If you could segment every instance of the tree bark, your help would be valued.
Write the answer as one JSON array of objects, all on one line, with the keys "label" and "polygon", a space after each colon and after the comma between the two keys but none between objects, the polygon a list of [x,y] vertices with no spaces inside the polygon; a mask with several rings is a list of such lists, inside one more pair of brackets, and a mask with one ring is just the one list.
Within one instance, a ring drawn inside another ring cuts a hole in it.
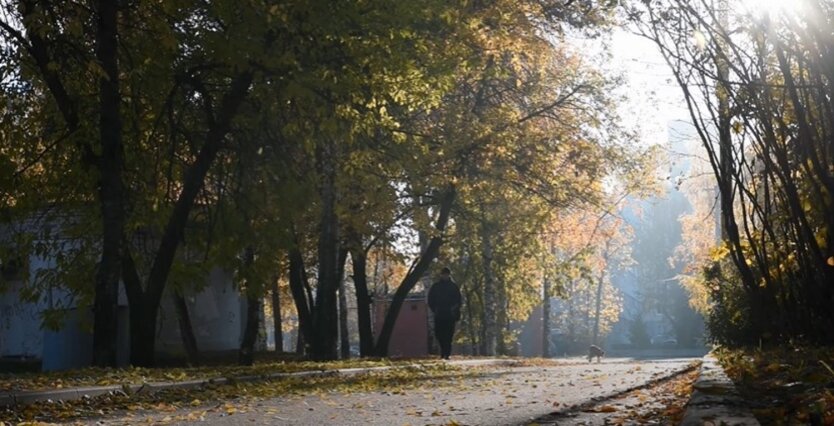
[{"label": "tree bark", "polygon": [[[437,342],[434,317],[434,313],[429,309],[427,312],[426,325],[428,332],[426,337],[427,351],[429,355],[435,355],[439,354],[439,345]],[[428,232],[421,228],[418,232],[418,241],[421,252],[427,248],[431,238]],[[427,269],[420,279],[422,286],[425,290],[426,302],[432,283],[431,271]],[[420,209],[420,215],[425,214],[428,220],[429,209]],[[427,200],[421,200],[424,204]]]},{"label": "tree bark", "polygon": [[299,337],[297,351],[301,347],[302,353],[307,351],[307,344],[311,340],[312,332],[312,307],[305,291],[307,278],[304,263],[303,257],[299,248],[292,248],[289,253],[289,285],[298,316]]},{"label": "tree bark", "polygon": [[368,291],[366,270],[367,268],[367,254],[362,247],[358,247],[351,252],[351,257],[353,269],[353,281],[356,294],[357,310],[357,320],[359,332],[360,354],[363,357],[368,357],[373,355],[374,349],[374,339],[371,320],[371,298]]},{"label": "tree bark", "polygon": [[255,352],[265,352],[267,349],[267,334],[266,330],[265,301],[266,300],[263,294],[259,294],[258,301],[259,308],[257,314],[258,320],[257,318],[258,324],[255,345]]},{"label": "tree bark", "polygon": [[467,328],[470,341],[472,355],[481,355],[481,346],[482,340],[476,326],[476,319],[480,321],[479,313],[475,311],[474,306],[475,306],[476,294],[480,292],[480,279],[472,285],[469,285],[463,288],[468,290],[466,293],[466,311],[468,315]]},{"label": "tree bark", "polygon": [[280,296],[279,281],[277,278],[273,282],[271,293],[271,297],[274,333],[275,349],[278,352],[283,352],[283,337],[282,322]]},{"label": "tree bark", "polygon": [[93,334],[93,366],[116,366],[118,322],[118,288],[121,271],[122,237],[124,232],[125,216],[122,175],[124,166],[122,139],[122,126],[120,114],[121,100],[119,85],[118,54],[118,2],[101,0],[97,2],[98,15],[96,41],[96,57],[106,75],[99,77],[99,132],[101,147],[99,188],[100,208],[102,216],[102,252],[95,283]]},{"label": "tree bark", "polygon": [[[204,185],[205,178],[219,151],[231,126],[232,121],[248,92],[254,76],[249,70],[234,77],[229,90],[223,97],[220,108],[214,121],[206,133],[205,142],[194,162],[186,171],[181,190],[164,230],[149,273],[146,280],[147,284],[143,290],[138,277],[138,273],[132,260],[128,266],[129,273],[134,279],[124,281],[131,312],[131,363],[136,366],[154,366],[156,316],[165,286],[195,200]],[[134,324],[134,321],[143,321],[143,324]],[[143,313],[134,315],[135,310]],[[134,328],[139,332],[133,333]]]},{"label": "tree bark", "polygon": [[543,293],[542,316],[542,358],[548,358],[551,356],[550,351],[550,312],[551,308],[550,299],[550,280],[546,273],[543,280]]},{"label": "tree bark", "polygon": [[257,287],[253,281],[254,277],[252,270],[254,262],[254,249],[250,246],[245,249],[242,275],[245,279],[246,311],[244,332],[240,344],[238,362],[241,365],[252,365],[254,361],[255,344],[257,339],[259,323],[259,312],[261,309],[261,300],[256,291]]},{"label": "tree bark", "polygon": [[437,256],[443,241],[443,234],[447,226],[456,194],[454,187],[450,186],[442,195],[439,209],[439,213],[435,228],[437,232],[410,271],[405,277],[394,294],[377,341],[375,351],[378,356],[387,356],[391,337],[401,308],[408,294],[423,276]]},{"label": "tree bark", "polygon": [[248,366],[254,363],[255,344],[258,336],[259,318],[259,312],[261,309],[261,303],[262,299],[252,292],[247,290],[247,295],[246,299],[247,303],[246,316],[246,324],[240,347],[238,361],[239,364]]},{"label": "tree bark", "polygon": [[503,356],[510,355],[508,347],[504,338],[505,336],[505,332],[509,332],[509,322],[507,317],[507,313],[509,310],[509,301],[506,294],[506,285],[502,278],[497,281],[496,295],[499,308],[496,313],[496,322],[497,340],[496,353]]},{"label": "tree bark", "polygon": [[482,223],[480,229],[484,282],[484,345],[485,356],[495,356],[498,342],[498,333],[497,314],[496,310],[497,304],[496,286],[495,279],[492,269],[492,262],[493,254],[492,250],[491,231],[486,223]]},{"label": "tree bark", "polygon": [[196,339],[188,310],[187,304],[185,299],[179,291],[174,291],[172,297],[177,317],[181,339],[187,355],[189,364],[193,366],[199,365],[200,361],[200,356]]},{"label": "tree bark", "polygon": [[603,271],[598,278],[598,282],[597,287],[595,305],[595,313],[593,329],[592,343],[595,345],[599,345],[599,331],[601,311],[604,280],[605,273]]},{"label": "tree bark", "polygon": [[317,163],[321,178],[319,193],[321,201],[321,215],[319,225],[318,260],[318,284],[316,290],[316,306],[313,312],[313,339],[309,343],[312,357],[317,360],[333,360],[338,358],[338,325],[337,292],[341,278],[339,274],[339,228],[336,207],[337,194],[336,185],[336,145],[334,141],[329,140],[317,150]]},{"label": "tree bark", "polygon": [[348,321],[348,308],[345,281],[343,277],[340,281],[338,298],[339,296],[339,325],[340,347],[340,355],[341,359],[350,359],[350,343]]},{"label": "tree bark", "polygon": [[259,320],[258,312],[261,308],[261,298],[254,295],[247,291],[247,295],[246,300],[247,304],[246,315],[245,319],[246,323],[242,338],[239,352],[238,363],[246,366],[253,365],[254,361],[255,345],[257,339]]},{"label": "tree bark", "polygon": [[153,342],[155,338],[157,314],[158,314],[158,304],[154,305],[149,303],[131,303],[130,311],[130,356],[131,364],[139,366],[150,366],[154,364],[155,350],[154,344],[148,345],[147,342]]},{"label": "tree bark", "polygon": [[301,355],[305,354],[305,350],[306,346],[304,342],[304,337],[303,333],[301,333],[299,328],[299,333],[297,333],[296,346],[295,350],[296,354]]}]

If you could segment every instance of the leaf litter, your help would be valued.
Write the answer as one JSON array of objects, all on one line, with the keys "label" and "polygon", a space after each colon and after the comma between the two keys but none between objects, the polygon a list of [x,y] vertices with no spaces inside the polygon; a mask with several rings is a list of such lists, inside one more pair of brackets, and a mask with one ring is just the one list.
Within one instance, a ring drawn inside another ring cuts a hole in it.
[{"label": "leaf litter", "polygon": [[292,377],[248,383],[210,384],[201,388],[183,389],[169,389],[150,394],[141,393],[130,395],[119,393],[71,401],[58,401],[22,406],[0,407],[0,422],[17,425],[36,422],[74,422],[78,424],[87,424],[91,421],[116,417],[124,417],[127,424],[135,423],[132,419],[155,413],[167,414],[152,419],[154,424],[160,424],[201,420],[210,412],[225,416],[233,416],[256,410],[256,406],[266,398],[365,392],[385,392],[401,394],[415,390],[428,391],[425,385],[429,383],[432,389],[439,387],[458,388],[463,379],[481,374],[487,367],[470,367],[464,368],[443,364],[432,364],[415,368],[407,367],[371,372],[354,376]]}]

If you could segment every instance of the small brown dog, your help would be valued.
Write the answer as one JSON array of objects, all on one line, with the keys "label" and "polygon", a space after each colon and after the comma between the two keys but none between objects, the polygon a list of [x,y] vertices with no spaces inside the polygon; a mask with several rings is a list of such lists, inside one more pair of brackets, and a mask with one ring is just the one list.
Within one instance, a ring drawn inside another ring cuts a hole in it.
[{"label": "small brown dog", "polygon": [[595,345],[590,345],[589,349],[588,358],[588,362],[592,362],[593,358],[597,357],[597,363],[601,362],[601,357],[605,356],[605,352],[599,347]]}]

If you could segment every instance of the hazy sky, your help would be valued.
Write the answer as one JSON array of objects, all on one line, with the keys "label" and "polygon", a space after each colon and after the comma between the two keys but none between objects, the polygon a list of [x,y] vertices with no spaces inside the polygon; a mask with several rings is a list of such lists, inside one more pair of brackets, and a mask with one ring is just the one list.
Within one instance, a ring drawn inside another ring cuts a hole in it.
[{"label": "hazy sky", "polygon": [[567,36],[567,41],[576,47],[577,53],[593,67],[600,67],[607,70],[610,75],[620,75],[626,80],[615,95],[625,97],[620,114],[626,128],[636,128],[640,130],[641,143],[648,145],[668,143],[667,123],[677,120],[688,120],[688,115],[680,88],[675,81],[671,71],[654,43],[624,29],[617,29],[610,35],[595,39],[590,39],[574,36]]},{"label": "hazy sky", "polygon": [[649,40],[623,30],[617,30],[611,37],[611,65],[614,69],[622,71],[627,82],[623,90],[628,99],[621,114],[626,121],[640,129],[644,143],[653,144],[665,144],[668,140],[668,123],[677,120],[690,120],[680,88],[675,81],[672,73],[655,44]]}]

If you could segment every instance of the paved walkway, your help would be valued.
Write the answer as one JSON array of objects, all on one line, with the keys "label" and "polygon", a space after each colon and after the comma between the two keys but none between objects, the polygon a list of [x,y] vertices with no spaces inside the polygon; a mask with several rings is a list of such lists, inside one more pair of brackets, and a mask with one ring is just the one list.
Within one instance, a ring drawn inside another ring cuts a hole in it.
[{"label": "paved walkway", "polygon": [[[391,366],[349,368],[288,372],[281,372],[264,375],[259,375],[228,377],[219,377],[178,381],[155,382],[136,384],[93,386],[67,387],[56,389],[29,390],[17,391],[0,391],[0,407],[26,405],[46,401],[64,401],[75,400],[122,392],[133,393],[142,392],[149,393],[177,388],[184,389],[198,388],[210,384],[224,384],[230,382],[257,382],[269,379],[296,378],[337,375],[346,377],[376,371],[381,371],[409,367],[409,365],[395,365]],[[462,367],[501,366],[508,366],[518,364],[514,359],[494,358],[470,359],[448,361],[436,361]]]},{"label": "paved walkway", "polygon": [[682,426],[700,426],[709,422],[716,425],[737,426],[756,426],[760,424],[750,411],[745,402],[738,393],[733,383],[726,374],[716,358],[708,354],[704,359],[700,371],[700,375],[694,385],[694,391],[689,402],[687,412],[682,422]]},{"label": "paved walkway", "polygon": [[454,424],[485,425],[525,425],[545,415],[615,395],[665,377],[673,376],[688,368],[695,359],[681,359],[642,361],[619,359],[608,359],[600,364],[571,362],[551,367],[499,367],[488,370],[481,376],[465,379],[454,385],[437,388],[428,383],[417,389],[403,393],[378,392],[366,393],[329,393],[275,398],[257,401],[229,401],[228,403],[194,407],[167,413],[145,412],[124,413],[116,418],[103,419],[101,424],[168,423],[179,424],[206,423],[222,425],[250,425],[255,424],[300,425],[334,424],[345,425],[445,425]]}]

